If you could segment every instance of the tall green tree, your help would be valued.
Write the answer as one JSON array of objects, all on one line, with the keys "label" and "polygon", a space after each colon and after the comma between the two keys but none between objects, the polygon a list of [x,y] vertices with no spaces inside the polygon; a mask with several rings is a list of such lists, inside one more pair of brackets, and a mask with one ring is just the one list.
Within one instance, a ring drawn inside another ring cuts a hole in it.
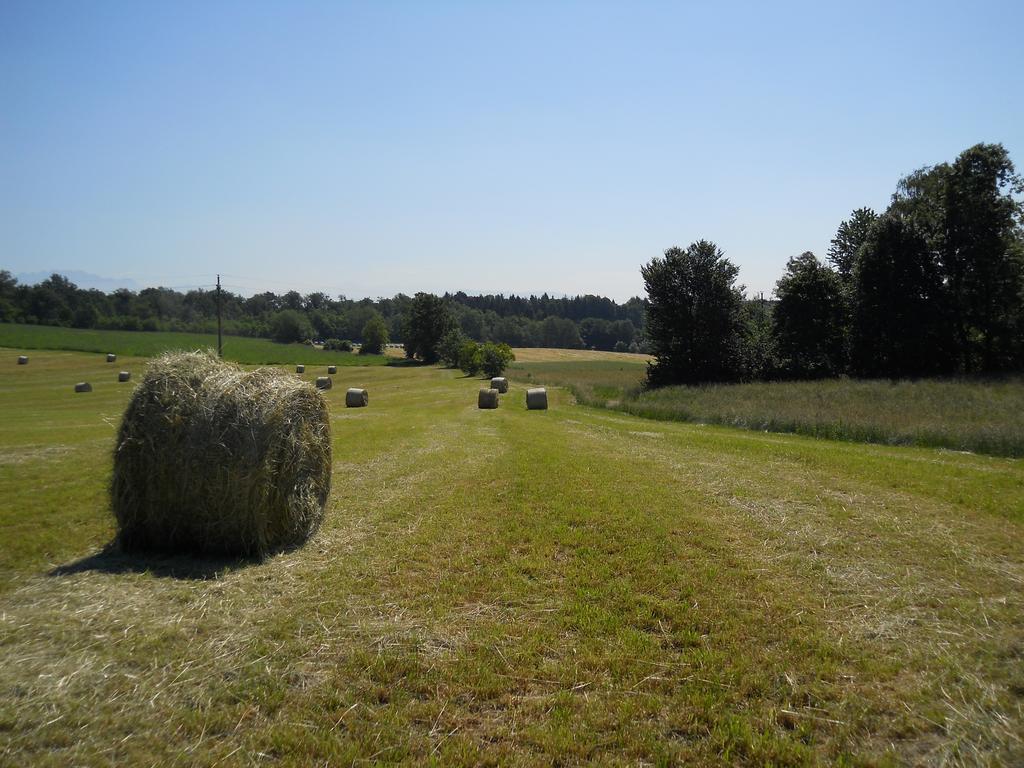
[{"label": "tall green tree", "polygon": [[742,366],[741,378],[747,381],[756,381],[774,378],[778,374],[779,366],[776,339],[774,331],[774,302],[766,302],[763,298],[744,301],[742,312],[743,331],[741,335],[740,357]]},{"label": "tall green tree", "polygon": [[845,315],[843,292],[838,274],[822,263],[810,251],[789,259],[784,275],[776,283],[775,293],[778,301],[774,311],[774,333],[783,376],[794,378],[820,378],[836,376],[843,372],[845,365],[844,357]]},{"label": "tall green tree", "polygon": [[17,318],[19,313],[16,307],[17,279],[7,270],[0,270],[0,322],[9,322],[13,321]]},{"label": "tall green tree", "polygon": [[655,258],[640,268],[649,299],[646,316],[646,332],[652,353],[656,359],[648,368],[647,381],[649,386],[736,380],[741,370],[739,355],[742,327],[742,288],[735,285],[738,270],[714,243],[702,239],[683,249],[676,247],[666,250],[663,258]]},{"label": "tall green tree", "polygon": [[436,363],[440,358],[440,343],[446,334],[455,324],[446,301],[436,295],[420,292],[413,297],[407,312],[404,327],[404,345],[407,357],[411,358],[415,357],[427,363]]},{"label": "tall green tree", "polygon": [[275,314],[270,321],[270,329],[271,337],[276,341],[283,343],[299,342],[311,338],[314,334],[314,329],[304,313],[291,309],[286,309]]},{"label": "tall green tree", "polygon": [[850,218],[841,222],[828,250],[828,257],[843,283],[851,283],[855,264],[856,254],[866,239],[870,227],[879,216],[869,207],[863,207],[852,211]]},{"label": "tall green tree", "polygon": [[1021,291],[1024,286],[1024,275],[1015,244],[1020,235],[1021,205],[1012,195],[1024,192],[1024,185],[1002,145],[979,144],[963,152],[953,164],[946,189],[947,233],[943,259],[956,319],[967,326],[974,359],[979,361],[982,371],[1004,370],[1011,362],[1017,319],[1021,312]]},{"label": "tall green tree", "polygon": [[861,376],[895,378],[943,373],[950,369],[950,339],[942,279],[924,236],[910,223],[894,215],[884,215],[873,225],[858,255],[854,274],[855,290],[851,351],[853,372]]},{"label": "tall green tree", "polygon": [[553,316],[548,316],[541,322],[541,346],[553,348],[572,349],[583,348],[583,343],[576,323],[570,319]]},{"label": "tall green tree", "polygon": [[1021,293],[1024,288],[1024,265],[1020,256],[1024,210],[1017,196],[1024,191],[1024,184],[1003,146],[999,144],[978,144],[964,151],[952,164],[944,163],[916,171],[900,181],[889,211],[908,220],[924,237],[938,268],[948,295],[948,311],[955,340],[956,360],[960,371],[994,371],[1021,364],[1015,352],[1022,311]]},{"label": "tall green tree", "polygon": [[459,363],[461,348],[468,338],[459,327],[454,327],[444,335],[438,347],[439,359],[446,367],[453,368],[458,367]]},{"label": "tall green tree", "polygon": [[381,354],[389,339],[387,326],[380,314],[374,313],[374,315],[367,321],[362,329],[362,336],[363,342],[359,352],[362,354]]}]

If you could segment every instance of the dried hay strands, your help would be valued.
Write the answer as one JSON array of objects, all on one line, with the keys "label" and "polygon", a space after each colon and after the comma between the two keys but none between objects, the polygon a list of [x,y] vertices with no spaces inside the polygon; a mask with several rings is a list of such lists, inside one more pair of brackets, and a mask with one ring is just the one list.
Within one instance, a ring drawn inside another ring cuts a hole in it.
[{"label": "dried hay strands", "polygon": [[507,393],[509,386],[507,378],[503,377],[493,377],[491,380],[490,385],[492,389],[497,389],[499,393]]},{"label": "dried hay strands", "polygon": [[499,403],[498,390],[493,388],[484,388],[479,390],[478,401],[478,408],[483,409],[493,409],[497,408]]},{"label": "dried hay strands", "polygon": [[329,415],[326,400],[314,387],[274,367],[249,371],[218,359],[213,352],[168,353],[152,361],[128,403],[116,438],[111,496],[120,545],[125,549],[258,556],[305,543],[322,521],[331,485],[331,444]]},{"label": "dried hay strands", "polygon": [[90,383],[86,382],[80,382],[75,384],[74,389],[75,393],[83,393],[92,391],[92,387]]},{"label": "dried hay strands", "polygon": [[546,410],[548,407],[547,393],[545,388],[529,388],[526,394],[526,401],[527,409],[532,410]]},{"label": "dried hay strands", "polygon": [[345,402],[347,407],[364,407],[368,405],[368,394],[366,389],[354,388],[349,388],[346,392]]},{"label": "dried hay strands", "polygon": [[120,371],[118,375],[118,382],[126,382],[130,380],[131,375],[129,371]]},{"label": "dried hay strands", "polygon": [[315,384],[316,388],[320,390],[328,390],[333,387],[333,383],[332,379],[328,376],[322,376],[316,378]]}]

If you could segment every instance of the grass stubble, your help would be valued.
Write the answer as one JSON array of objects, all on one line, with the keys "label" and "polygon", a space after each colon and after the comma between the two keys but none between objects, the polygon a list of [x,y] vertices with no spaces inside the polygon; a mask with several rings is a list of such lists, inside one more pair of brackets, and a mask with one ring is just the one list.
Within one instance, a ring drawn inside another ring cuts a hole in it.
[{"label": "grass stubble", "polygon": [[[1010,764],[1023,760],[1024,553],[1021,544],[1024,468],[1015,460],[922,449],[862,445],[666,422],[573,406],[568,392],[551,390],[552,410],[527,413],[516,385],[499,411],[476,410],[477,382],[439,369],[346,369],[331,392],[334,475],[326,522],[307,547],[257,563],[226,562],[207,571],[191,561],[94,556],[113,533],[105,496],[111,440],[129,390],[103,381],[89,397],[69,394],[51,382],[97,365],[77,354],[39,353],[31,366],[0,373],[0,402],[11,415],[0,427],[0,498],[0,523],[10,534],[0,552],[0,763],[46,765],[127,763],[304,765],[318,763],[552,764],[595,760],[611,764]],[[344,409],[340,399],[347,386],[367,386],[374,394],[370,409]]]}]

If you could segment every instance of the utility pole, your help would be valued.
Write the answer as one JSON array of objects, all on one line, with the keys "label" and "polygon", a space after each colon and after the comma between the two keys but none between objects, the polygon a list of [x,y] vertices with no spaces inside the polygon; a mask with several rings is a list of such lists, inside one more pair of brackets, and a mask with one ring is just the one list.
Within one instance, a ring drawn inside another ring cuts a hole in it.
[{"label": "utility pole", "polygon": [[223,357],[222,333],[221,300],[221,293],[220,274],[217,275],[216,295],[217,317],[217,345],[218,357]]}]

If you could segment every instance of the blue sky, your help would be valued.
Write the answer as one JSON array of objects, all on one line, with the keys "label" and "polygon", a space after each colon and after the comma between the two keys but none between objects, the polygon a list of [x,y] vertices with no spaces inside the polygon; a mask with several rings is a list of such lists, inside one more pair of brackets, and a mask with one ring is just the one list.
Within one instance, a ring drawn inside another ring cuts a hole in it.
[{"label": "blue sky", "polygon": [[216,271],[238,292],[297,289],[360,297],[426,291],[596,293],[623,299],[644,292],[638,267],[670,246],[711,238],[734,260],[749,291],[770,293],[788,257],[809,249],[823,257],[838,223],[861,204],[883,209],[901,174],[948,159],[978,141],[1002,142],[1024,168],[1024,2],[759,3],[462,3],[62,2],[2,0],[0,12],[0,267],[16,273],[70,269],[170,286],[211,284]]}]

